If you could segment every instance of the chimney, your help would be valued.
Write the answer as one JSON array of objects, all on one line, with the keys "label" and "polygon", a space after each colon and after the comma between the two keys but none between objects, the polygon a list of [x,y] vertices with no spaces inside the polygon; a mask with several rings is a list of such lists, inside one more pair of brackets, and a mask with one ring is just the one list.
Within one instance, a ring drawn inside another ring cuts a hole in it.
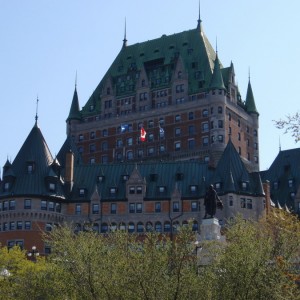
[{"label": "chimney", "polygon": [[66,153],[65,174],[65,183],[67,187],[68,192],[71,192],[73,185],[74,166],[74,155],[72,151],[71,150]]},{"label": "chimney", "polygon": [[270,183],[271,182],[267,181],[263,183],[263,187],[265,195],[266,214],[268,216],[270,214],[271,210],[271,203],[270,199],[271,201],[270,194]]}]

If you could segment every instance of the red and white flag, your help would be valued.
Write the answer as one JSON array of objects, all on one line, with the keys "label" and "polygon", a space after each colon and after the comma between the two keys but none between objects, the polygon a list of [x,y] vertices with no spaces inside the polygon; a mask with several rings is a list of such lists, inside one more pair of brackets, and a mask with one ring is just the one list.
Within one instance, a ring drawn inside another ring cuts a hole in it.
[{"label": "red and white flag", "polygon": [[146,137],[146,132],[144,128],[142,127],[140,131],[140,139],[142,142],[145,141]]}]

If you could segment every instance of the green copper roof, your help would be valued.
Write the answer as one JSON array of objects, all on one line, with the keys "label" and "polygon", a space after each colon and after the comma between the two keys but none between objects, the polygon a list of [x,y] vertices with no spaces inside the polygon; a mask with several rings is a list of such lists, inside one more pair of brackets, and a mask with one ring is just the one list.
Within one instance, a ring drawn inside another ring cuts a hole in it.
[{"label": "green copper roof", "polygon": [[[216,168],[215,173],[212,180],[214,184],[220,182],[222,187],[217,191],[221,194],[224,193],[235,192],[245,194],[252,194],[254,193],[258,195],[259,193],[263,194],[262,184],[258,173],[249,173],[245,165],[241,159],[232,142],[230,139],[220,159]],[[242,182],[246,182],[247,186],[246,188],[242,188]]]},{"label": "green copper roof", "polygon": [[78,96],[76,86],[74,92],[74,93],[72,101],[70,110],[69,115],[67,119],[67,121],[70,120],[79,120],[81,119],[81,115],[80,110]]},{"label": "green copper roof", "polygon": [[250,81],[249,79],[248,85],[246,99],[245,104],[247,113],[253,113],[259,115],[259,114],[256,108],[255,102],[251,85]]},{"label": "green copper roof", "polygon": [[221,89],[226,90],[223,79],[222,74],[220,67],[220,63],[218,57],[218,55],[216,55],[216,58],[214,64],[214,68],[213,73],[210,84],[210,89]]},{"label": "green copper roof", "polygon": [[296,194],[300,186],[300,148],[293,149],[280,151],[277,156],[268,170],[261,172],[262,180],[264,181],[268,180],[270,182],[271,198],[274,203],[279,203],[283,208],[285,205],[291,210],[298,210],[298,207],[295,207],[295,201],[293,195],[294,192]]},{"label": "green copper roof", "polygon": [[[45,180],[47,178],[54,173],[50,170],[53,159],[47,144],[36,122],[22,146],[8,171],[14,175],[14,179],[10,181],[11,185],[8,191],[3,193],[3,195],[9,194],[29,196],[34,195],[43,195],[52,196],[54,192],[50,192]],[[62,191],[58,185],[55,196],[63,197]],[[5,183],[6,179],[5,176],[3,182]],[[10,174],[3,174],[8,176]]]},{"label": "green copper roof", "polygon": [[[171,78],[174,74],[176,65],[180,59],[188,76],[189,94],[196,93],[200,91],[207,91],[210,85],[216,54],[201,27],[171,35],[163,35],[159,38],[143,42],[128,46],[124,45],[107,72],[97,87],[84,107],[82,111],[84,115],[99,113],[102,90],[107,80],[111,80],[117,96],[132,95],[136,93],[136,85],[142,71],[145,71],[150,84],[150,89],[157,89],[171,86]],[[92,105],[94,111],[89,110]]]}]

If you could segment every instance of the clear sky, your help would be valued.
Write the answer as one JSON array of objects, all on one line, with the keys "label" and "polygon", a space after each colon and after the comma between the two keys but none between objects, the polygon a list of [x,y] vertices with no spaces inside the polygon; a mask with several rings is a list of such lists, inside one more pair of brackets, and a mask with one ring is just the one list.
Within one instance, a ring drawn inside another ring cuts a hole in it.
[{"label": "clear sky", "polygon": [[[13,160],[34,124],[37,95],[39,99],[38,118],[39,125],[53,155],[58,152],[66,137],[65,123],[69,110],[74,90],[76,73],[77,71],[77,89],[81,106],[84,105],[121,49],[126,17],[128,45],[191,29],[197,26],[199,0],[109,0],[0,0],[0,126],[1,130],[0,163],[2,167],[7,159]],[[298,111],[299,105],[300,61],[299,57],[300,49],[299,31],[300,27],[300,1],[294,0],[279,1],[245,0],[201,0],[201,16],[203,29],[214,47],[217,38],[219,57],[224,67],[234,64],[237,82],[243,99],[245,99],[248,81],[249,67],[252,86],[260,121],[259,139],[260,153],[260,170],[268,169],[278,153],[280,143],[283,150],[299,147],[290,136],[275,128],[272,120],[282,118]]]}]

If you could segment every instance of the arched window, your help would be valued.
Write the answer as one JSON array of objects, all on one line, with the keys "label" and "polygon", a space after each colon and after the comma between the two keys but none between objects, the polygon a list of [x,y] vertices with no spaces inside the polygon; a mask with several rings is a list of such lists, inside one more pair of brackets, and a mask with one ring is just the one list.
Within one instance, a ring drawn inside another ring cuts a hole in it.
[{"label": "arched window", "polygon": [[117,224],[113,222],[113,223],[110,224],[110,231],[116,231],[117,229]]},{"label": "arched window", "polygon": [[95,223],[93,225],[93,231],[97,232],[98,234],[99,230],[99,224]]},{"label": "arched window", "polygon": [[152,223],[148,221],[146,224],[146,231],[149,232],[153,231],[153,224]]},{"label": "arched window", "polygon": [[171,230],[171,226],[169,221],[166,221],[164,224],[164,232],[170,232]]},{"label": "arched window", "polygon": [[138,222],[137,225],[137,232],[141,233],[144,232],[144,226],[142,222]]},{"label": "arched window", "polygon": [[135,230],[135,226],[133,222],[130,222],[128,225],[128,231],[129,233],[133,233]]},{"label": "arched window", "polygon": [[108,232],[108,224],[106,223],[102,223],[101,226],[101,233],[105,233]]},{"label": "arched window", "polygon": [[162,232],[162,227],[161,222],[156,222],[155,225],[155,231],[158,232]]},{"label": "arched window", "polygon": [[125,223],[121,222],[119,225],[119,229],[122,230],[126,230],[126,226]]}]

